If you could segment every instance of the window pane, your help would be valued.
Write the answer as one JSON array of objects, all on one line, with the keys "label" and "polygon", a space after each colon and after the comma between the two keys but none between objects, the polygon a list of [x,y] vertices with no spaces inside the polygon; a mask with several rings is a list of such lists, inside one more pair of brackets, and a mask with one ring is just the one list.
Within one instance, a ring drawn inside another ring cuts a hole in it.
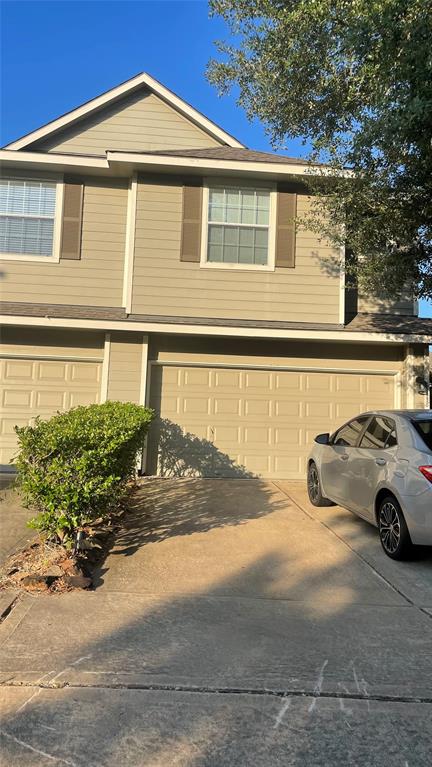
[{"label": "window pane", "polygon": [[5,214],[9,213],[35,215],[41,215],[54,216],[55,209],[56,189],[56,184],[52,182],[45,182],[29,181],[14,179],[0,179],[0,213]]},{"label": "window pane", "polygon": [[224,227],[224,245],[232,245],[237,246],[239,239],[239,231],[238,227]]},{"label": "window pane", "polygon": [[332,444],[342,446],[355,446],[359,436],[369,416],[365,416],[360,418],[355,419],[338,431],[334,436],[332,440]]},{"label": "window pane", "polygon": [[222,246],[216,245],[212,245],[210,244],[208,248],[208,262],[223,262],[223,253]]},{"label": "window pane", "polygon": [[267,226],[269,222],[269,214],[268,210],[257,210],[256,219],[256,223],[260,225],[265,225]]},{"label": "window pane", "polygon": [[269,192],[265,192],[259,191],[261,192],[257,192],[257,205],[259,209],[268,210],[269,210],[270,193]]},{"label": "window pane", "polygon": [[212,221],[217,221],[222,223],[224,220],[224,208],[220,206],[214,205],[210,205],[209,208],[209,220]]},{"label": "window pane", "polygon": [[241,211],[238,207],[232,207],[228,206],[226,209],[226,213],[225,220],[228,223],[236,223],[234,224],[240,223]]},{"label": "window pane", "polygon": [[223,261],[227,263],[238,263],[238,250],[237,246],[230,246],[224,245],[223,252]]},{"label": "window pane", "polygon": [[426,446],[432,451],[432,418],[427,420],[419,421],[412,421],[413,424]]},{"label": "window pane", "polygon": [[259,265],[263,265],[267,264],[267,249],[261,248],[255,248],[255,263]]},{"label": "window pane", "polygon": [[42,219],[17,217],[0,216],[0,251],[6,253],[22,254],[45,255],[52,255],[53,229],[54,219]]},{"label": "window pane", "polygon": [[241,246],[239,250],[239,263],[246,264],[254,264],[254,248],[250,247]]},{"label": "window pane", "polygon": [[248,224],[255,224],[256,213],[254,208],[242,208],[241,215],[241,223]]},{"label": "window pane", "polygon": [[218,206],[223,207],[224,203],[224,190],[210,189],[209,192],[209,204]]},{"label": "window pane", "polygon": [[241,227],[239,232],[240,238],[240,245],[244,246],[253,247],[254,243],[254,228],[245,228]]},{"label": "window pane", "polygon": [[387,444],[395,427],[394,422],[389,419],[377,416],[372,419],[360,443],[360,447],[374,449],[383,449]]},{"label": "window pane", "polygon": [[227,206],[232,207],[238,209],[240,208],[240,189],[227,189],[226,192],[226,202]]},{"label": "window pane", "polygon": [[257,247],[263,248],[267,248],[268,244],[268,230],[266,229],[256,229],[255,232],[255,243]]},{"label": "window pane", "polygon": [[223,240],[223,227],[221,226],[209,225],[209,243],[216,244],[222,244]]}]

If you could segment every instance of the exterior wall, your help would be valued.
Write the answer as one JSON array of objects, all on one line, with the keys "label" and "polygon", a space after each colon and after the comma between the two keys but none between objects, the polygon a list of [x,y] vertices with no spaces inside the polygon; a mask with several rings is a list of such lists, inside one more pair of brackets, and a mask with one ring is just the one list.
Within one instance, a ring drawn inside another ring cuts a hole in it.
[{"label": "exterior wall", "polygon": [[209,339],[184,336],[179,337],[159,335],[155,335],[150,338],[149,361],[210,364],[231,364],[245,366],[264,366],[321,367],[344,370],[366,370],[398,373],[403,370],[405,350],[400,346],[321,342],[287,341],[215,338]]},{"label": "exterior wall", "polygon": [[104,332],[94,331],[58,329],[48,329],[20,327],[2,327],[0,341],[0,354],[5,355],[9,354],[14,355],[29,356],[75,357],[97,359],[102,360],[104,355]]},{"label": "exterior wall", "polygon": [[157,96],[144,89],[129,95],[120,101],[90,117],[85,118],[75,125],[47,139],[38,141],[28,149],[34,148],[44,151],[104,155],[106,150],[150,151],[154,150],[215,147],[223,145],[194,124]]},{"label": "exterior wall", "polygon": [[1,299],[5,301],[121,307],[122,299],[128,189],[128,181],[124,179],[105,180],[90,177],[85,179],[81,255],[81,260],[44,263],[2,259],[0,266],[2,277],[0,292]]},{"label": "exterior wall", "polygon": [[405,408],[426,409],[430,407],[430,397],[429,393],[420,394],[419,386],[416,382],[417,376],[428,383],[430,379],[429,356],[429,345],[417,344],[412,346],[408,346],[405,351],[405,357],[403,362],[402,381],[402,398],[401,407]]},{"label": "exterior wall", "polygon": [[398,300],[394,301],[374,299],[359,295],[358,300],[358,311],[362,313],[389,314],[396,314],[412,316],[416,314],[414,299],[407,297],[402,297]]},{"label": "exterior wall", "polygon": [[[182,217],[182,190],[180,186],[164,184],[162,179],[158,184],[142,182],[138,184],[132,305],[132,313],[194,317],[339,323],[340,280],[331,265],[336,252],[310,232],[298,231],[296,241],[296,265],[294,269],[277,268],[274,272],[241,270],[203,269],[196,263],[180,262],[181,221]],[[302,215],[310,204],[308,196],[298,195],[298,214]]]},{"label": "exterior wall", "polygon": [[142,366],[143,356],[143,338],[142,334],[122,332],[111,333],[109,364],[107,399],[112,400],[126,401],[140,403]]}]

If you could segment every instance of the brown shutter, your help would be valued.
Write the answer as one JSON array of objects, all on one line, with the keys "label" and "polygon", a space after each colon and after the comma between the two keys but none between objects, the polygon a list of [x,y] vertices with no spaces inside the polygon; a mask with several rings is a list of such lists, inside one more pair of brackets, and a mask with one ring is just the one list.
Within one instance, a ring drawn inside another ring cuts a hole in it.
[{"label": "brown shutter", "polygon": [[295,254],[296,240],[295,221],[297,202],[297,195],[291,191],[287,191],[283,186],[279,186],[277,194],[276,240],[276,256],[275,263],[276,267],[295,268]]},{"label": "brown shutter", "polygon": [[83,200],[84,185],[80,180],[65,180],[64,187],[63,213],[60,258],[70,260],[79,260],[81,257],[81,241]]},{"label": "brown shutter", "polygon": [[182,230],[180,260],[186,262],[200,262],[201,239],[202,219],[202,184],[201,179],[193,179],[184,181],[183,190]]}]

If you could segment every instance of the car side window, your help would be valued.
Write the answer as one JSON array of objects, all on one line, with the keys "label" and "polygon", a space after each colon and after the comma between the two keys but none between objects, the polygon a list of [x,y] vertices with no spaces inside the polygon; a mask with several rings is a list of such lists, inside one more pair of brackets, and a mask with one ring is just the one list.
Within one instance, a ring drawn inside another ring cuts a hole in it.
[{"label": "car side window", "polygon": [[366,430],[360,442],[359,448],[380,449],[395,447],[397,444],[396,428],[394,421],[386,417],[378,416],[373,417]]},{"label": "car side window", "polygon": [[354,419],[337,431],[333,436],[331,440],[331,444],[337,446],[343,446],[354,447],[357,443],[359,437],[363,429],[365,424],[368,420],[369,416],[365,416]]}]

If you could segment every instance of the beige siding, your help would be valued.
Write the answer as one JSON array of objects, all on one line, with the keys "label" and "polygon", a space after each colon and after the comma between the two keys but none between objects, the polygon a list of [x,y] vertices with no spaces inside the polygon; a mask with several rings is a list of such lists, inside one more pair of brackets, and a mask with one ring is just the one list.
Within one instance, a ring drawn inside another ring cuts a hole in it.
[{"label": "beige siding", "polygon": [[[320,242],[311,232],[298,231],[296,245],[296,269],[277,269],[273,272],[240,270],[202,269],[199,264],[180,262],[180,249],[182,202],[182,189],[178,186],[158,184],[140,183],[138,189],[132,312],[176,316],[271,320],[284,320],[315,321],[335,323],[339,322],[339,278],[334,269],[333,258],[337,255],[326,243]],[[309,197],[298,195],[298,215],[302,215],[310,204]]]},{"label": "beige siding", "polygon": [[65,261],[47,263],[6,260],[1,261],[2,280],[0,293],[2,300],[7,301],[120,307],[122,303],[122,296],[128,188],[127,180],[86,178],[85,182],[83,216],[81,259],[77,261]]},{"label": "beige siding", "polygon": [[111,333],[110,358],[108,380],[108,394],[107,399],[139,403],[140,399],[141,379],[143,348],[143,335],[124,332]]},{"label": "beige siding", "polygon": [[392,314],[405,315],[409,315],[411,316],[415,314],[415,303],[413,299],[408,297],[402,297],[398,300],[393,301],[376,299],[359,295],[358,302],[358,311],[362,313]]},{"label": "beige siding", "polygon": [[228,342],[205,343],[198,339],[161,339],[153,339],[151,353],[151,405],[160,417],[150,431],[147,471],[164,475],[249,476],[298,479],[305,476],[307,456],[316,434],[335,429],[339,425],[362,411],[395,407],[399,374],[402,368],[401,349],[362,345],[357,348],[347,344]]},{"label": "beige siding", "polygon": [[31,423],[35,417],[49,418],[59,411],[64,411],[76,406],[97,403],[100,399],[100,385],[102,374],[103,346],[103,334],[94,332],[23,328],[4,328],[1,335],[0,350],[0,465],[7,466],[16,452],[17,442],[14,426],[25,426]]},{"label": "beige siding", "polygon": [[169,149],[214,147],[222,144],[206,133],[154,94],[144,90],[140,90],[92,116],[84,119],[75,125],[49,138],[35,143],[34,148],[47,151],[103,155],[107,149],[118,150],[145,151]]},{"label": "beige siding", "polygon": [[104,349],[104,333],[96,331],[11,327],[2,327],[0,337],[0,354],[44,356],[77,357],[103,359]]}]

